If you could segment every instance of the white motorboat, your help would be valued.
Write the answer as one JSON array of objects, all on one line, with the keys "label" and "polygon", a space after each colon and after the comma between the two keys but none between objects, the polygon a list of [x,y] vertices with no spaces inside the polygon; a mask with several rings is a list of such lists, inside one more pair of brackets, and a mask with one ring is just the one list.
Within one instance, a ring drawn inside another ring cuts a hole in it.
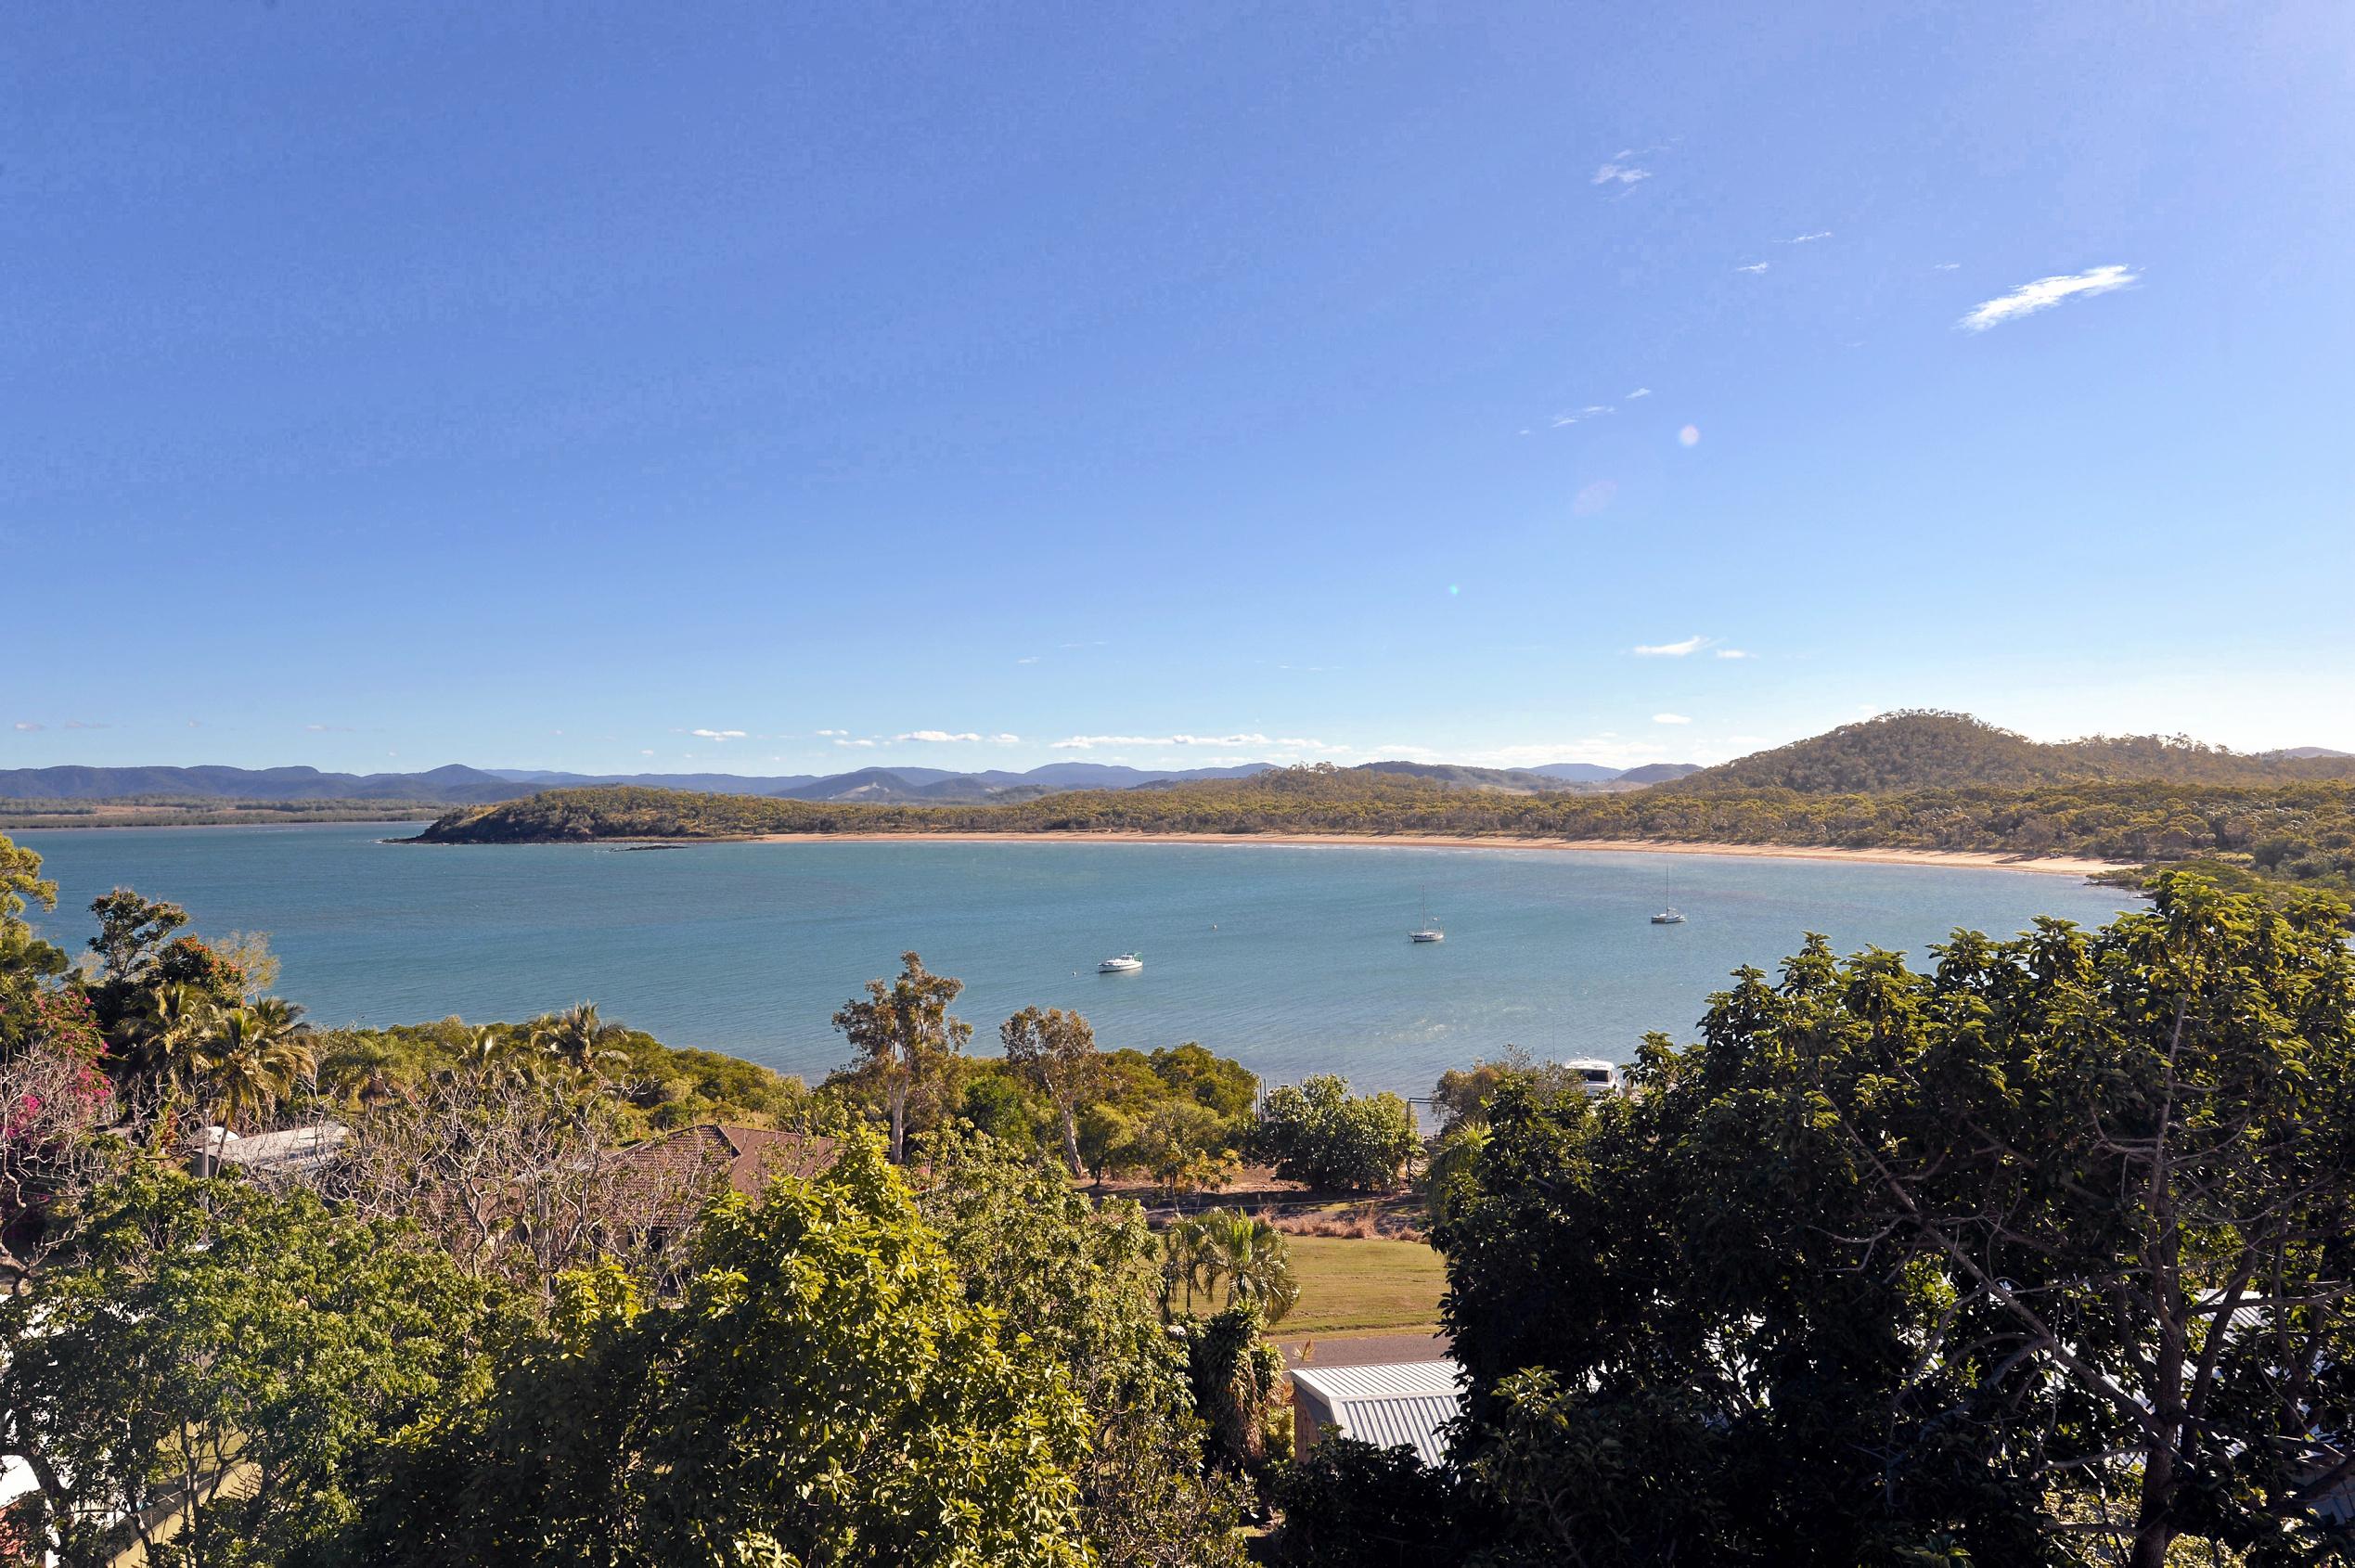
[{"label": "white motorboat", "polygon": [[1609,1096],[1620,1093],[1625,1085],[1619,1065],[1602,1059],[1568,1059],[1558,1063],[1571,1075],[1585,1093],[1590,1096]]},{"label": "white motorboat", "polygon": [[1125,973],[1141,970],[1143,962],[1140,952],[1129,952],[1107,958],[1100,963],[1098,973]]}]

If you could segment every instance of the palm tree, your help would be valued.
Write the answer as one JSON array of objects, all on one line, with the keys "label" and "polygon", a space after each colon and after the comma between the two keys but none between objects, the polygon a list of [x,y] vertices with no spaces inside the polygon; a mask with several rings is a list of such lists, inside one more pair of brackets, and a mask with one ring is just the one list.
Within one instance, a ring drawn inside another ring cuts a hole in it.
[{"label": "palm tree", "polygon": [[165,1082],[175,1088],[187,1086],[199,1077],[204,1041],[219,1010],[213,999],[201,991],[181,983],[155,986],[148,994],[144,1009],[148,1047]]},{"label": "palm tree", "polygon": [[1297,1304],[1301,1291],[1290,1266],[1288,1243],[1283,1235],[1266,1220],[1228,1210],[1215,1210],[1202,1216],[1202,1225],[1214,1279],[1227,1280],[1226,1305],[1258,1304],[1265,1322],[1273,1326]]},{"label": "palm tree", "polygon": [[1256,1303],[1265,1323],[1272,1326],[1296,1306],[1301,1291],[1290,1265],[1286,1238],[1267,1221],[1232,1210],[1212,1209],[1196,1217],[1177,1219],[1162,1234],[1163,1267],[1161,1292],[1164,1317],[1171,1317],[1182,1291],[1185,1313],[1191,1314],[1197,1295],[1215,1307]]},{"label": "palm tree", "polygon": [[595,1004],[584,1002],[559,1014],[545,1015],[531,1024],[530,1045],[562,1062],[576,1074],[599,1074],[598,1062],[627,1060],[625,1053],[616,1048],[627,1033],[621,1025],[601,1021]]},{"label": "palm tree", "polygon": [[1178,1316],[1174,1310],[1179,1291],[1184,1292],[1184,1314],[1191,1316],[1196,1294],[1212,1297],[1216,1288],[1215,1256],[1210,1247],[1204,1218],[1178,1218],[1161,1233],[1163,1262],[1160,1287],[1162,1315],[1165,1320]]},{"label": "palm tree", "polygon": [[218,1011],[211,1020],[198,1048],[197,1061],[212,1097],[214,1120],[235,1131],[248,1114],[258,1120],[316,1070],[309,1026],[298,1021],[300,1009],[278,998],[265,998],[250,1006]]}]

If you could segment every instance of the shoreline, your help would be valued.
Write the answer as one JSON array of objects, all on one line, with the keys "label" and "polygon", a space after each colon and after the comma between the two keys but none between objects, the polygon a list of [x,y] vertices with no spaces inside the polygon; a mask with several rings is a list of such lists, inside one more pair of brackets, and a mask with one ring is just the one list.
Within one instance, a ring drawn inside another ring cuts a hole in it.
[{"label": "shoreline", "polygon": [[2041,874],[2087,876],[2131,868],[2129,864],[2070,856],[2034,857],[1977,851],[1948,851],[1890,847],[1791,846],[1645,840],[1589,840],[1402,834],[1215,833],[1073,830],[1069,831],[797,833],[748,835],[728,839],[646,839],[642,842],[677,844],[727,842],[774,843],[825,842],[994,842],[1162,844],[1301,847],[1460,849],[1663,854],[1851,862],[1872,864],[2001,869]]}]

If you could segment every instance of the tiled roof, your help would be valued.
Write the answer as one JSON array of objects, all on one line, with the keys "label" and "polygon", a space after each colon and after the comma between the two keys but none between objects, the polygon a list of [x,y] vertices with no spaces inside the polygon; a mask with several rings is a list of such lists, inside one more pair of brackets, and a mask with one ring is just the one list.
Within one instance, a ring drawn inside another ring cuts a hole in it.
[{"label": "tiled roof", "polygon": [[782,1176],[809,1180],[830,1166],[835,1155],[834,1139],[787,1131],[707,1124],[679,1130],[617,1151],[610,1157],[655,1204],[676,1204],[685,1216],[700,1207],[704,1194],[722,1178],[734,1191],[757,1200],[772,1178]]}]

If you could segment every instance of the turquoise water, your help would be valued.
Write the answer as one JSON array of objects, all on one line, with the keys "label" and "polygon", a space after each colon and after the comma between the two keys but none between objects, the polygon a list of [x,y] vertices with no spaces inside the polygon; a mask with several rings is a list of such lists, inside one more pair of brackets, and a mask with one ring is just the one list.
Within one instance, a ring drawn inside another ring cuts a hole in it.
[{"label": "turquoise water", "polygon": [[[846,1057],[830,1015],[869,978],[894,971],[904,948],[968,983],[958,1011],[994,1051],[997,1021],[1029,1004],[1079,1009],[1106,1045],[1150,1048],[1194,1039],[1278,1082],[1335,1070],[1360,1086],[1424,1094],[1439,1072],[1517,1044],[1539,1055],[1626,1058],[1647,1029],[1687,1037],[1707,995],[1744,961],[1770,967],[1814,929],[1847,951],[1872,943],[1921,954],[1959,925],[2008,935],[2042,912],[2099,923],[2132,900],[2064,877],[2001,870],[1625,853],[1330,846],[882,842],[722,843],[640,852],[570,846],[424,847],[384,844],[381,824],[23,833],[62,891],[44,931],[79,946],[90,899],[119,883],[185,905],[199,932],[267,931],[284,964],[279,988],[325,1023],[516,1019],[583,1000],[667,1042],[736,1053],[814,1079]],[[1420,947],[1405,940],[1425,897],[1448,941]],[[1134,947],[1146,955],[1141,974],[1098,976],[1100,957]],[[1654,928],[1665,872],[1689,924]]]}]

